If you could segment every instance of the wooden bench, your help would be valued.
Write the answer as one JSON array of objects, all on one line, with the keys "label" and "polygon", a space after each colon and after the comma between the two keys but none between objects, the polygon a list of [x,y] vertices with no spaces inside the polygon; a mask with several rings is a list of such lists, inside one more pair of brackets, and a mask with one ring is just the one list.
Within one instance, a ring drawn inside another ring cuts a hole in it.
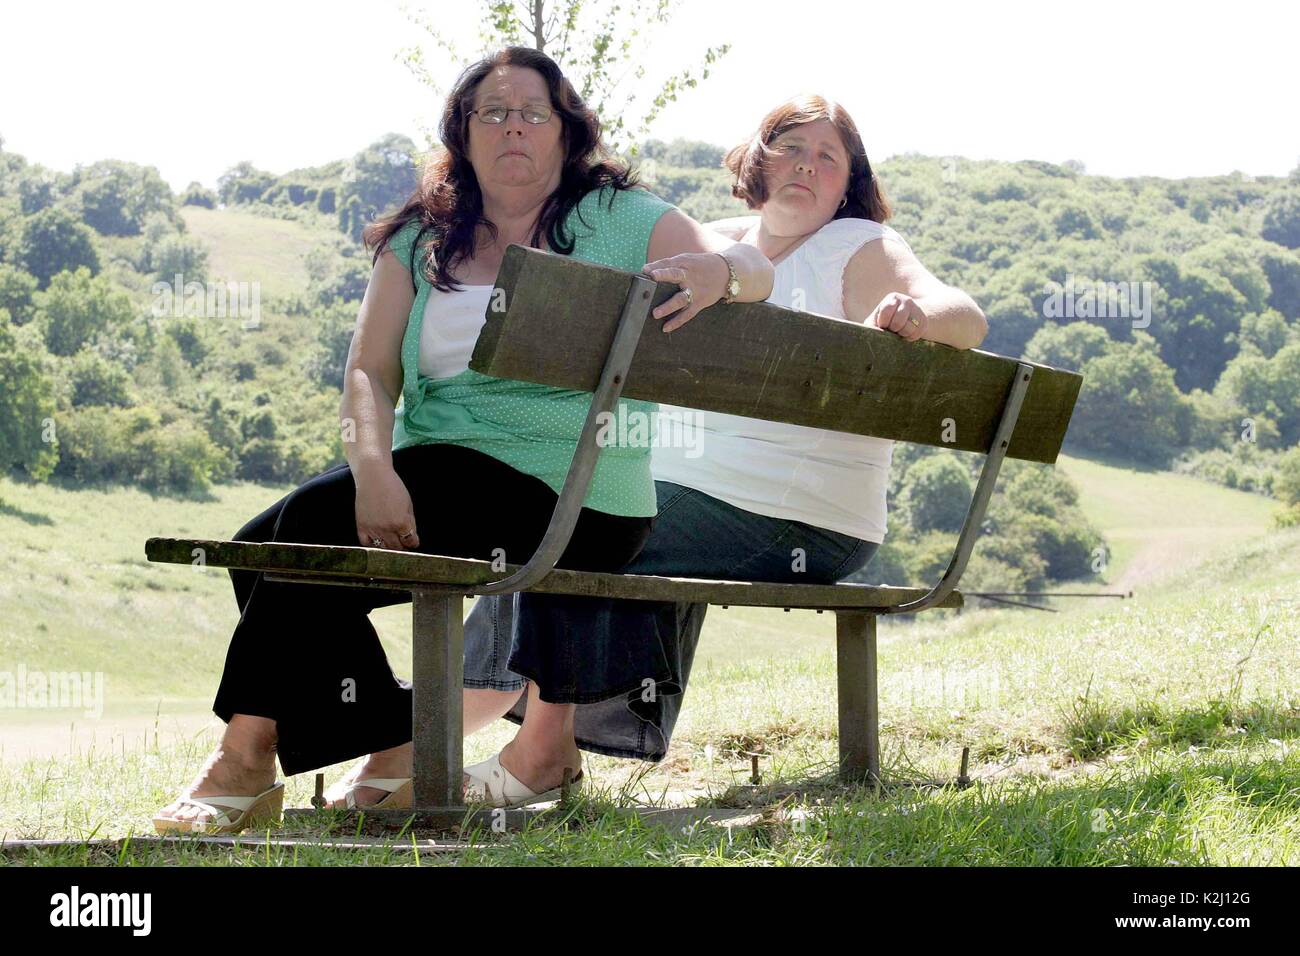
[{"label": "wooden bench", "polygon": [[[163,538],[149,538],[145,552],[151,561],[191,564],[199,554],[207,565],[263,571],[271,580],[308,581],[410,591],[413,607],[413,676],[414,804],[420,820],[432,824],[467,820],[462,793],[463,600],[468,596],[520,591],[733,605],[828,610],[836,613],[840,771],[843,779],[880,781],[876,635],[876,616],[963,605],[956,586],[970,556],[1004,456],[1053,464],[1059,452],[1082,380],[1079,374],[976,350],[958,350],[932,342],[910,342],[861,324],[798,313],[766,303],[715,305],[675,332],[665,335],[647,313],[677,290],[647,277],[513,245],[506,254],[470,367],[484,374],[591,392],[594,396],[575,456],[543,541],[527,564],[497,572],[485,561],[372,548]],[[792,585],[578,572],[554,568],[572,533],[597,460],[600,425],[621,396],[774,421],[982,453],[987,456],[947,571],[931,589],[861,585]],[[412,811],[390,811],[394,820],[410,820]]]}]

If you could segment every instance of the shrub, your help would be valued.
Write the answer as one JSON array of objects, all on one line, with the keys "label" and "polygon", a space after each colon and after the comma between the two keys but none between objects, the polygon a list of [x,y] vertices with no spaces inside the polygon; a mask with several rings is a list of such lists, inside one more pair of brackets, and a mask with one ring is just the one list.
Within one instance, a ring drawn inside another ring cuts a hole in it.
[{"label": "shrub", "polygon": [[90,405],[66,416],[59,426],[60,458],[56,473],[84,482],[112,481],[135,485],[151,490],[189,492],[206,489],[212,481],[227,477],[227,459],[202,430],[188,421],[178,420],[162,425],[159,410],[145,406],[126,409]]},{"label": "shrub", "polygon": [[132,404],[130,377],[122,367],[109,361],[92,349],[84,348],[65,362],[64,369],[71,386],[71,400],[74,407],[97,405],[126,407]]}]

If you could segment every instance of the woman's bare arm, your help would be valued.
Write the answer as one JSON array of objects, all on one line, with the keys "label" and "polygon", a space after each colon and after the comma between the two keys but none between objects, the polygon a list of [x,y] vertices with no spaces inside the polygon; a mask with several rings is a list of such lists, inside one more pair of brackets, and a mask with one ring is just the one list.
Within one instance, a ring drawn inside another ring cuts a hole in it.
[{"label": "woman's bare arm", "polygon": [[345,367],[340,414],[346,437],[350,434],[355,440],[343,442],[345,455],[354,473],[366,472],[376,467],[391,469],[391,451],[394,411],[402,386],[400,350],[414,296],[409,274],[391,251],[386,249],[376,262],[360,307],[357,324]]},{"label": "woman's bare arm", "polygon": [[391,451],[395,409],[403,384],[400,350],[414,298],[410,273],[387,248],[376,262],[362,302],[345,369],[340,412],[344,452],[356,485],[356,524],[359,543],[372,547],[377,540],[390,549],[412,549],[420,546],[409,492],[394,470]]},{"label": "woman's bare arm", "polygon": [[[962,349],[974,348],[980,345],[988,331],[987,319],[976,303],[964,292],[942,282],[930,273],[907,247],[898,242],[886,238],[867,242],[851,259],[845,271],[843,297],[845,316],[851,320],[887,328],[910,340],[922,338]],[[919,309],[919,326],[895,319],[911,314],[911,306],[903,299],[910,299]]]},{"label": "woman's bare arm", "polygon": [[680,294],[662,303],[652,314],[657,318],[674,317],[662,327],[667,333],[683,325],[701,310],[718,301],[724,293],[729,277],[727,265],[720,253],[725,254],[735,268],[741,286],[736,301],[762,301],[771,294],[775,273],[769,259],[754,246],[735,242],[697,222],[677,209],[672,209],[660,217],[651,234],[645,271],[661,281],[675,281],[692,290],[693,296],[689,304]]}]

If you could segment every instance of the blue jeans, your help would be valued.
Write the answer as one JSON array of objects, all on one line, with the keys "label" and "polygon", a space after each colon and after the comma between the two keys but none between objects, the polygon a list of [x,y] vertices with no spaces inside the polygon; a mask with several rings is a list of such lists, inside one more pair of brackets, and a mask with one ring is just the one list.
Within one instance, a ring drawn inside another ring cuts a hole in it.
[{"label": "blue jeans", "polygon": [[[529,678],[538,682],[542,700],[577,704],[574,733],[581,749],[614,756],[659,760],[665,755],[682,701],[707,604],[585,598],[527,593],[479,599],[465,625],[465,687],[520,691]],[[647,543],[623,573],[791,583],[835,583],[865,566],[879,545],[793,521],[754,514],[693,489],[657,481],[658,511]],[[522,698],[505,717],[521,723],[526,703]]]}]

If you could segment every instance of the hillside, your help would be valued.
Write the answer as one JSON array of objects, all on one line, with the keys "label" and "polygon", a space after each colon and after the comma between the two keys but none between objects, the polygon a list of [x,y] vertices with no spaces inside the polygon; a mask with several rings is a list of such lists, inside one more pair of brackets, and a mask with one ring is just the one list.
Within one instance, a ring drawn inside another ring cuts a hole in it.
[{"label": "hillside", "polygon": [[1078,486],[1087,515],[1102,528],[1111,551],[1103,590],[1125,592],[1149,587],[1190,565],[1259,537],[1268,526],[1279,505],[1264,497],[1216,486],[1192,477],[1102,463],[1064,454],[1056,465]]},{"label": "hillside", "polygon": [[210,280],[227,282],[259,282],[264,296],[281,298],[299,294],[307,287],[309,278],[305,258],[311,248],[329,236],[319,226],[314,228],[297,220],[272,218],[235,208],[218,210],[186,205],[180,210],[188,232],[202,243],[209,252],[208,269]]}]

